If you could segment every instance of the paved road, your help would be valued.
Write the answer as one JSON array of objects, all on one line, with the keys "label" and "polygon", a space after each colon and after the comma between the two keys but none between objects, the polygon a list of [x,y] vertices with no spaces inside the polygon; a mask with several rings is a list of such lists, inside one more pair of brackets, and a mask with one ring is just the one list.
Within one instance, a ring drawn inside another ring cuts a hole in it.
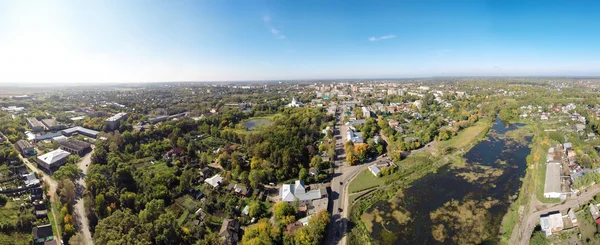
[{"label": "paved road", "polygon": [[[341,124],[343,115],[340,111],[339,118],[335,133],[336,143],[336,160],[334,161],[336,168],[335,173],[336,177],[333,178],[331,182],[331,188],[330,203],[332,219],[328,229],[327,244],[346,244],[346,235],[348,218],[349,206],[347,189],[348,185],[355,176],[364,169],[368,167],[371,163],[366,163],[355,166],[346,166],[344,145],[346,141],[345,139],[346,135],[347,127]],[[382,160],[384,158],[381,157],[374,161]]]},{"label": "paved road", "polygon": [[[564,203],[560,204],[556,204],[552,206],[535,212],[531,214],[527,217],[526,224],[520,228],[520,235],[516,237],[521,245],[528,245],[531,236],[538,221],[539,221],[540,215],[555,211],[566,210],[566,209],[579,207],[580,205],[585,204],[592,200],[596,194],[600,193],[600,189],[598,185],[594,186],[594,187],[575,199],[569,199]],[[515,242],[510,244],[516,244]]]},{"label": "paved road", "polygon": [[87,214],[84,206],[83,197],[83,193],[86,187],[85,176],[87,173],[88,168],[91,163],[91,159],[92,151],[82,158],[80,162],[77,163],[78,167],[82,170],[83,174],[76,182],[77,186],[81,189],[78,192],[77,198],[74,204],[74,211],[78,225],[79,231],[83,235],[84,239],[85,245],[94,245],[91,233],[89,227],[89,222]]},{"label": "paved road", "polygon": [[[42,177],[44,182],[48,184],[49,187],[48,192],[50,199],[52,205],[55,205],[56,202],[59,202],[58,197],[55,198],[56,191],[57,187],[57,182],[44,172],[38,169],[34,163],[29,162],[29,160],[25,158],[22,158],[20,154],[19,156],[28,167],[33,171],[39,173]],[[56,225],[56,229],[58,233],[56,239],[59,244],[62,239],[60,233],[60,226]],[[51,209],[54,219],[54,223],[59,224],[57,221],[57,216],[52,207]],[[60,206],[60,202],[59,205],[57,206]]]}]

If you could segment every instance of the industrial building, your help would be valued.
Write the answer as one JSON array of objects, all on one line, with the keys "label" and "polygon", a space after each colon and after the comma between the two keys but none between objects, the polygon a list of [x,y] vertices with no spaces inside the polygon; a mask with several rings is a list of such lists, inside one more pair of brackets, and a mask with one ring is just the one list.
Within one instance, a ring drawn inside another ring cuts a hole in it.
[{"label": "industrial building", "polygon": [[57,170],[59,167],[66,163],[67,159],[71,154],[68,152],[61,149],[57,149],[57,150],[52,151],[40,156],[36,157],[36,162],[42,167],[48,170],[53,171]]},{"label": "industrial building", "polygon": [[558,198],[562,195],[561,188],[560,172],[561,170],[560,162],[556,161],[549,161],[546,166],[546,176],[544,190],[544,197],[549,198]]},{"label": "industrial building", "polygon": [[45,129],[45,127],[40,121],[33,117],[29,117],[31,118],[26,118],[27,123],[28,125],[32,130],[34,132],[44,131]]},{"label": "industrial building", "polygon": [[55,130],[62,129],[63,127],[63,125],[59,123],[54,119],[43,119],[42,122],[45,126],[47,130]]},{"label": "industrial building", "polygon": [[96,138],[99,133],[98,131],[93,130],[77,126],[78,127],[69,128],[61,131],[62,135],[67,136],[71,136],[76,133],[80,135],[82,135],[93,138]]},{"label": "industrial building", "polygon": [[32,145],[28,141],[22,140],[20,140],[16,142],[16,146],[17,148],[21,153],[24,156],[32,155],[34,153],[34,149]]},{"label": "industrial building", "polygon": [[121,112],[122,113],[118,113],[105,120],[105,123],[106,129],[111,131],[117,129],[120,125],[120,123],[121,121],[126,119],[127,115],[127,113]]},{"label": "industrial building", "polygon": [[91,144],[81,141],[73,139],[69,139],[68,141],[61,143],[60,149],[61,149],[68,152],[72,154],[77,154],[81,156],[90,151],[91,149]]}]

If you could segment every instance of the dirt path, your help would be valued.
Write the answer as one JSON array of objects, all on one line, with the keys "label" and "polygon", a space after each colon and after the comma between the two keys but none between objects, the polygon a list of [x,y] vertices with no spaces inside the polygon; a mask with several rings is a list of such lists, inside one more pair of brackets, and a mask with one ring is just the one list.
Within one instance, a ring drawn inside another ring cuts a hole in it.
[{"label": "dirt path", "polygon": [[89,222],[85,208],[83,200],[83,193],[86,187],[85,176],[87,174],[88,168],[91,163],[91,157],[92,153],[90,152],[82,158],[80,162],[77,163],[78,167],[82,170],[83,174],[76,182],[79,189],[77,193],[77,198],[74,204],[74,211],[78,225],[79,230],[84,238],[85,245],[93,245],[93,239],[90,230],[89,226]]},{"label": "dirt path", "polygon": [[[49,187],[48,192],[50,199],[51,205],[54,206],[58,200],[55,196],[56,194],[57,185],[56,181],[51,178],[51,177],[44,172],[38,169],[35,164],[31,163],[28,159],[22,158],[21,158],[27,167],[28,167],[33,171],[38,173],[42,176],[44,183],[47,183]],[[54,212],[54,208],[51,208],[51,213],[52,211],[55,226],[56,229],[58,234],[56,234],[57,241],[59,244],[61,240],[62,240],[60,232],[60,226],[59,228],[56,216],[57,217],[56,213]]]}]

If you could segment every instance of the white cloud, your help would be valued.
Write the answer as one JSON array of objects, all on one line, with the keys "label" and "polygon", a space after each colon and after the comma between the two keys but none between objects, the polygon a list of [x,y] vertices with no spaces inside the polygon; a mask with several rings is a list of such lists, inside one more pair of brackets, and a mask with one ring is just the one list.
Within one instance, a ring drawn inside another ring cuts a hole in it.
[{"label": "white cloud", "polygon": [[263,20],[265,23],[269,23],[271,20],[270,16],[266,15],[268,16],[264,16],[263,19]]},{"label": "white cloud", "polygon": [[377,41],[383,40],[386,39],[391,39],[396,37],[396,35],[384,35],[386,36],[376,37],[370,37],[368,40],[372,42]]},{"label": "white cloud", "polygon": [[284,39],[286,38],[285,35],[282,35],[279,30],[275,29],[276,28],[271,28],[271,33],[278,39]]}]

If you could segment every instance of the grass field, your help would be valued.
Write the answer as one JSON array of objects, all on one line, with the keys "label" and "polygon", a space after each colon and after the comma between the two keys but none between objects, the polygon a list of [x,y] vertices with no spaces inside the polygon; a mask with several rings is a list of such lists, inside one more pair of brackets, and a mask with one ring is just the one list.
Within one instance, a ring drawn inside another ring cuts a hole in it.
[{"label": "grass field", "polygon": [[462,149],[467,147],[475,141],[479,137],[486,133],[490,127],[492,118],[482,118],[474,125],[461,131],[454,137],[446,141],[442,141],[435,143],[438,144],[437,149],[443,149],[449,147],[456,149]]},{"label": "grass field", "polygon": [[349,193],[354,193],[358,192],[378,186],[384,183],[383,182],[382,180],[376,177],[367,169],[366,169],[357,174],[356,176],[349,185],[348,189]]}]

